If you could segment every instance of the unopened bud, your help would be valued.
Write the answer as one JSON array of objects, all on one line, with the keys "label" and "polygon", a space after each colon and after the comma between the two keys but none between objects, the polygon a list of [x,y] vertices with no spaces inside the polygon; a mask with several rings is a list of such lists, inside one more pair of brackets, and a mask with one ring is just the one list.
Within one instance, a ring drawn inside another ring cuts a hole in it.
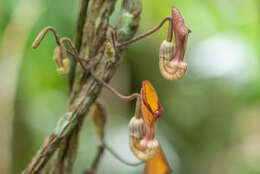
[{"label": "unopened bud", "polygon": [[161,45],[160,47],[159,54],[159,58],[163,58],[169,60],[173,57],[174,53],[174,43],[170,42],[166,40],[164,40]]},{"label": "unopened bud", "polygon": [[[67,75],[69,73],[70,69],[70,61],[68,57],[64,53],[64,51],[62,51],[60,46],[57,46],[55,49],[53,59],[54,57],[54,59],[56,63],[56,69],[58,74],[63,75]],[[61,57],[64,56],[66,57]]]},{"label": "unopened bud", "polygon": [[146,130],[145,126],[144,121],[142,118],[138,118],[134,117],[130,120],[129,127],[129,136],[130,140],[129,141],[130,143],[130,147],[134,155],[139,159],[143,161],[145,161],[152,158],[155,154],[159,145],[158,141],[154,138],[150,139],[146,137]]},{"label": "unopened bud", "polygon": [[61,75],[67,75],[69,73],[70,69],[70,62],[69,58],[65,58],[62,60],[63,66],[59,67],[57,67],[57,73]]},{"label": "unopened bud", "polygon": [[130,121],[128,128],[129,126],[129,136],[134,138],[135,139],[141,139],[145,134],[145,127],[144,122],[142,118],[139,118],[133,117]]}]

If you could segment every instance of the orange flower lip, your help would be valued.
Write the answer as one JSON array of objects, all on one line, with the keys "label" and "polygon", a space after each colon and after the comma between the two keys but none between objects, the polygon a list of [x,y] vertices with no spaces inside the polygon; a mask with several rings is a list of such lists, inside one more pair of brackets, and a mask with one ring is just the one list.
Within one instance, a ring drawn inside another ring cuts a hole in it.
[{"label": "orange flower lip", "polygon": [[160,104],[159,101],[158,96],[154,88],[150,82],[146,80],[142,82],[141,96],[141,100],[142,100],[144,104],[150,112],[153,115],[157,118],[159,118],[162,113],[163,113],[163,109]]}]

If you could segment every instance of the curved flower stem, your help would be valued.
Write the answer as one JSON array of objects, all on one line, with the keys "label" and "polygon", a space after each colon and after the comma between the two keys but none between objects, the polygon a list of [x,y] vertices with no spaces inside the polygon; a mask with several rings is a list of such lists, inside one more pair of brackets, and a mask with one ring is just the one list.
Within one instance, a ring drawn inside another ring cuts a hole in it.
[{"label": "curved flower stem", "polygon": [[92,164],[91,163],[91,167],[90,169],[83,172],[82,174],[96,174],[97,169],[100,163],[102,157],[104,153],[105,148],[104,146],[100,146],[97,153],[95,158]]},{"label": "curved flower stem", "polygon": [[[69,50],[66,50],[66,52],[72,56],[75,56],[73,52]],[[89,60],[81,58],[80,59],[81,61],[87,63],[89,63]]]},{"label": "curved flower stem", "polygon": [[115,50],[116,47],[116,37],[114,31],[112,31],[111,34],[112,45]]},{"label": "curved flower stem", "polygon": [[103,141],[102,140],[102,144],[104,148],[108,150],[111,154],[121,162],[129,166],[137,166],[143,164],[143,161],[135,162],[131,162],[127,161],[122,158],[111,148]]},{"label": "curved flower stem", "polygon": [[36,49],[40,44],[41,42],[44,38],[48,31],[51,31],[53,33],[55,40],[58,45],[60,45],[60,43],[59,38],[55,29],[55,28],[51,26],[48,26],[44,28],[37,36],[34,41],[32,45],[32,48]]},{"label": "curved flower stem", "polygon": [[142,117],[141,108],[141,103],[140,99],[141,101],[140,97],[141,96],[139,96],[136,101],[135,113],[135,117],[137,118],[141,118]]},{"label": "curved flower stem", "polygon": [[[99,136],[101,143],[100,149],[102,146],[102,148],[107,150],[116,158],[123,163],[130,166],[136,166],[142,163],[142,161],[138,162],[130,162],[126,160],[125,160],[110,147],[105,143],[105,128],[107,116],[107,113],[104,106],[99,102],[96,102],[93,106],[92,119],[96,127],[97,132]],[[94,174],[95,172],[95,164],[98,163],[98,159],[102,158],[100,156],[99,158],[101,152],[99,150],[99,153],[97,153],[96,157],[92,166],[91,169],[84,173],[85,174]]]},{"label": "curved flower stem", "polygon": [[172,40],[173,34],[173,24],[172,19],[173,18],[169,19],[169,24],[168,29],[167,36],[166,40],[169,42],[173,41]]},{"label": "curved flower stem", "polygon": [[92,67],[90,71],[90,72],[92,76],[93,76],[96,81],[97,81],[105,87],[115,95],[121,99],[121,100],[126,101],[132,101],[134,99],[139,97],[141,95],[138,93],[134,93],[128,96],[125,96],[121,94],[112,87],[102,80],[103,79],[98,78],[96,74],[94,72]]},{"label": "curved flower stem", "polygon": [[170,16],[166,17],[161,21],[159,25],[145,33],[130,40],[122,43],[118,43],[118,45],[116,45],[116,48],[120,48],[128,45],[133,43],[150,35],[159,30],[163,25],[166,21],[169,21],[169,26],[168,30],[167,41],[171,41],[172,39],[173,32],[172,23],[172,17],[168,17]]},{"label": "curved flower stem", "polygon": [[65,45],[64,44],[66,41],[72,49],[74,53],[74,54],[79,55],[78,51],[73,43],[70,39],[66,37],[62,37],[60,40],[61,44]]},{"label": "curved flower stem", "polygon": [[[63,46],[64,42],[67,42],[72,49],[74,53],[70,52],[69,53],[74,57],[76,61],[80,63],[81,66],[85,72],[89,72],[89,70],[94,79],[105,87],[114,94],[121,99],[125,101],[130,101],[134,99],[139,97],[140,96],[139,93],[134,93],[128,96],[125,96],[121,94],[112,87],[109,85],[103,80],[98,77],[94,72],[93,67],[97,62],[95,62],[87,67],[84,64],[82,60],[86,60],[87,59],[80,58],[78,52],[76,48],[72,42],[69,38],[63,37],[60,41]],[[105,47],[101,47],[100,52],[103,48]],[[88,60],[90,60],[89,58]]]}]

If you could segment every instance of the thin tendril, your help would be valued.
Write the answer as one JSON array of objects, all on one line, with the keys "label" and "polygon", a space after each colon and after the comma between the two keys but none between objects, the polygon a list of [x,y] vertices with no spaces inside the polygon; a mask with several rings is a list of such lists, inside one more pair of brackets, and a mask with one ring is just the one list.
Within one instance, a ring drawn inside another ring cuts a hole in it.
[{"label": "thin tendril", "polygon": [[91,73],[91,74],[94,78],[94,79],[100,83],[114,94],[120,98],[121,99],[125,101],[130,101],[134,99],[139,97],[140,95],[138,93],[134,93],[128,96],[125,96],[121,94],[105,82],[102,79],[98,78],[96,74],[94,72],[92,67],[90,71]]},{"label": "thin tendril", "polygon": [[51,26],[48,26],[44,28],[38,35],[35,39],[32,45],[32,46],[34,49],[38,47],[48,32],[49,31],[51,31],[53,33],[55,40],[58,45],[60,45],[60,43],[59,38],[55,29],[55,28]]},{"label": "thin tendril", "polygon": [[[167,20],[168,22],[169,20],[170,26],[172,26],[172,17],[165,17],[161,22],[159,25],[145,33],[130,40],[122,43],[119,43],[116,47],[116,48],[120,48],[128,45],[135,42],[148,36],[159,30]],[[167,41],[169,38],[170,42],[172,40],[172,36],[173,30],[172,32],[172,27],[171,27],[168,28],[168,32]]]},{"label": "thin tendril", "polygon": [[70,54],[74,57],[76,61],[80,63],[81,66],[85,72],[89,72],[89,69],[91,74],[94,78],[94,79],[105,87],[110,91],[121,99],[125,101],[130,101],[134,99],[139,97],[140,95],[138,93],[134,93],[128,96],[125,96],[121,94],[109,85],[103,80],[98,77],[94,72],[93,67],[94,65],[89,66],[91,67],[87,67],[83,64],[82,59],[83,58],[80,58],[77,50],[74,45],[70,40],[69,38],[63,37],[60,41],[62,45],[66,41],[72,49],[74,53],[73,53],[69,51],[69,55]]},{"label": "thin tendril", "polygon": [[127,161],[122,158],[111,148],[104,142],[102,142],[103,146],[104,148],[105,146],[105,150],[106,149],[115,157],[121,162],[129,166],[137,166],[143,164],[143,161],[135,162],[131,162]]}]

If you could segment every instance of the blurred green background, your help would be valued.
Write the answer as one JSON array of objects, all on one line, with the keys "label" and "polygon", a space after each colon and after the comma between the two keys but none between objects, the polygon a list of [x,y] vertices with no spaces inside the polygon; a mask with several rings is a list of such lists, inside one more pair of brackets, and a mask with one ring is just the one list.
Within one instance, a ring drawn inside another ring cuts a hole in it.
[{"label": "blurred green background", "polygon": [[[170,16],[170,7],[174,5],[179,8],[184,16],[186,25],[192,30],[188,41],[187,52],[185,59],[190,67],[182,80],[175,82],[166,81],[160,74],[158,66],[158,52],[160,44],[166,36],[167,24],[155,34],[130,46],[123,62],[110,84],[124,94],[139,91],[143,80],[149,80],[156,89],[165,112],[159,120],[159,124],[157,137],[161,142],[171,166],[176,174],[260,174],[260,100],[260,63],[260,0],[163,0],[157,1],[143,0],[143,11],[138,32],[140,34],[154,27],[166,16]],[[11,0],[7,1],[1,0],[0,5],[0,124],[0,143],[1,149],[0,172],[9,167],[13,174],[18,174],[24,169],[43,142],[45,137],[54,129],[58,119],[66,110],[68,103],[68,78],[57,75],[52,57],[55,44],[53,37],[49,34],[37,50],[32,50],[31,45],[34,39],[41,29],[48,25],[55,26],[60,36],[67,36],[71,38],[75,37],[78,5],[79,1],[59,0]],[[107,107],[109,114],[106,139],[113,148],[127,159],[136,161],[128,146],[127,124],[134,111],[134,103],[123,103],[105,89],[100,98]],[[98,137],[95,133],[93,123],[86,118],[80,140],[80,148],[74,170],[76,174],[89,167],[99,144]],[[141,173],[143,166],[135,168],[126,166],[106,152],[97,173]],[[116,23],[117,18],[113,17],[110,23]],[[115,11],[119,10],[121,4],[117,4]]]}]

